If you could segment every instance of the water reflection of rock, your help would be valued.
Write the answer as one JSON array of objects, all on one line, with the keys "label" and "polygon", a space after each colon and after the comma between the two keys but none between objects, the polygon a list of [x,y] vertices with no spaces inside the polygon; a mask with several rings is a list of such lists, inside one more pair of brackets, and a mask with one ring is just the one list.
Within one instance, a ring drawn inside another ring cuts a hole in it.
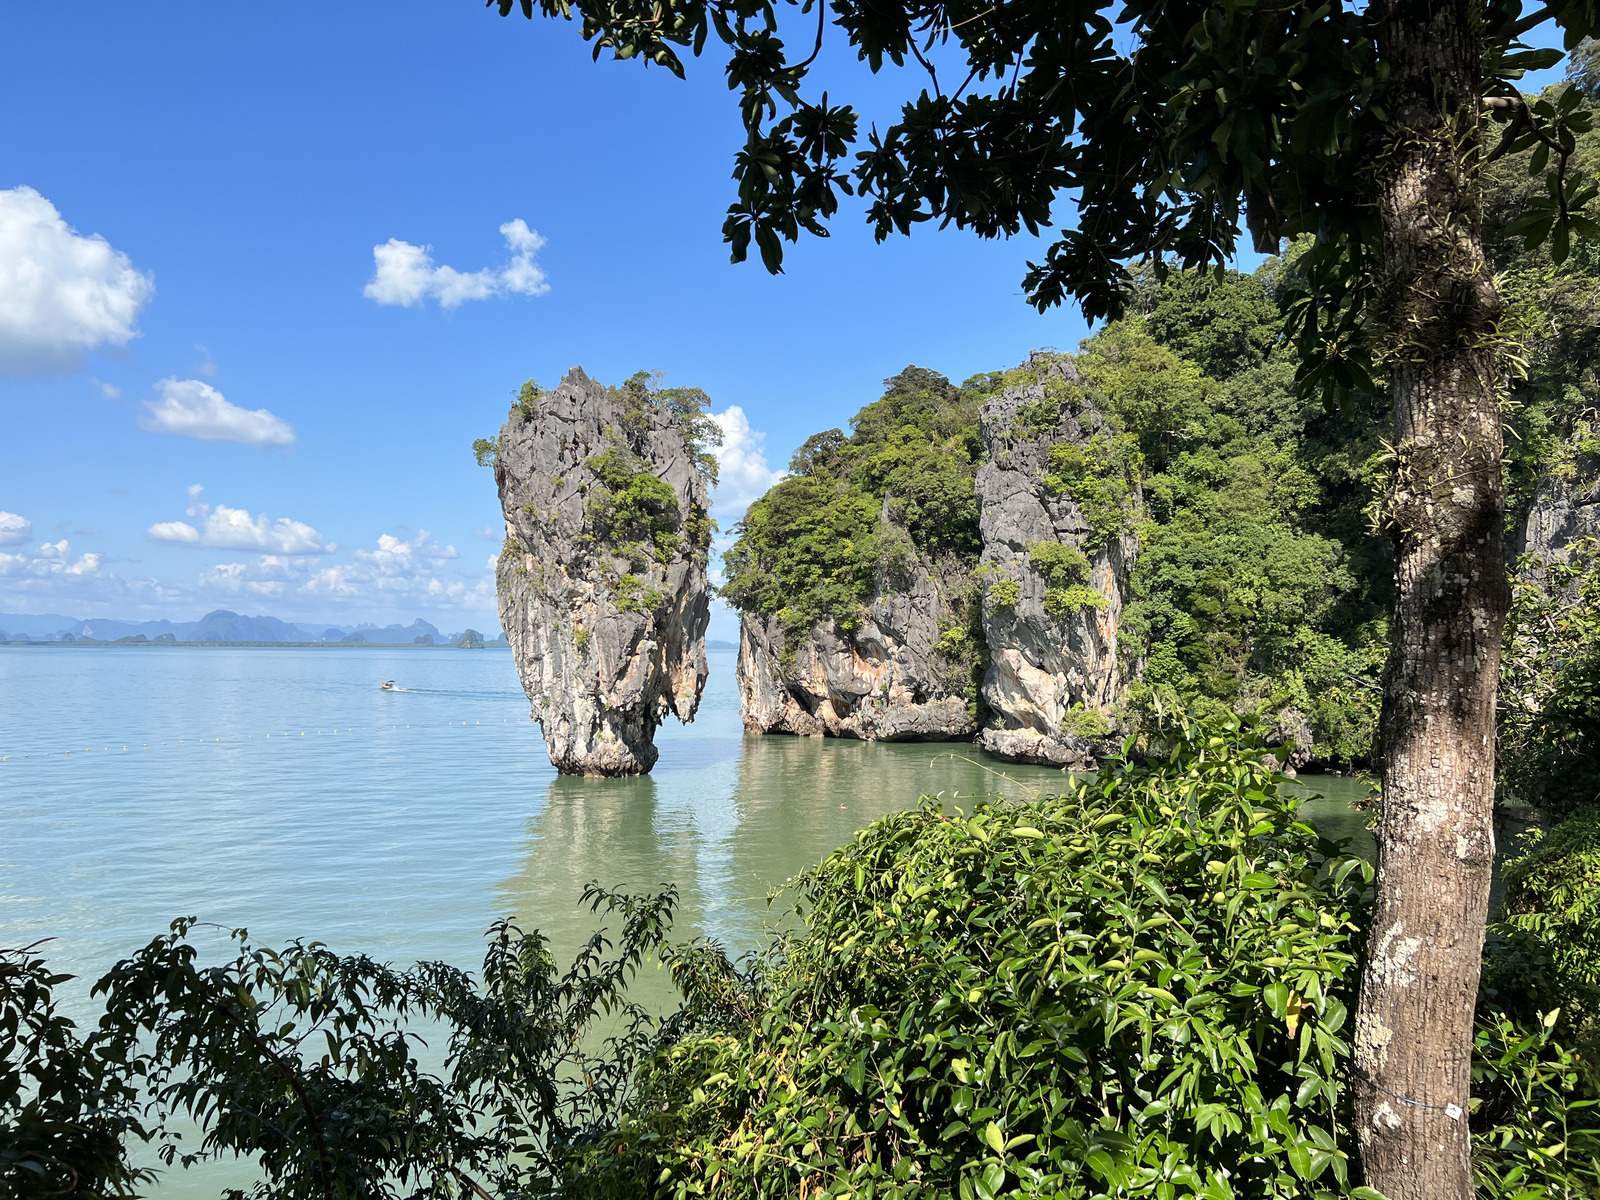
[{"label": "water reflection of rock", "polygon": [[767,892],[849,840],[857,830],[888,812],[916,806],[922,794],[942,794],[949,803],[967,804],[974,795],[1057,790],[1068,777],[1052,769],[1002,764],[966,746],[955,753],[934,745],[871,743],[843,740],[748,736],[734,746],[709,738],[706,746],[685,747],[684,762],[668,748],[654,776],[610,779],[557,776],[549,783],[544,808],[530,819],[520,870],[500,885],[501,907],[525,926],[543,928],[561,958],[570,955],[599,923],[577,900],[585,884],[595,879],[610,887],[653,891],[670,882],[677,885],[682,899],[675,937],[715,936],[739,951],[760,945],[774,913],[766,905]]},{"label": "water reflection of rock", "polygon": [[[550,781],[543,808],[530,818],[519,871],[500,885],[500,910],[549,936],[559,961],[566,961],[598,926],[609,923],[578,904],[579,893],[592,879],[619,889],[652,892],[672,882],[681,898],[674,941],[712,935],[736,953],[760,947],[789,905],[767,906],[767,893],[853,838],[856,831],[889,812],[915,807],[923,794],[940,796],[947,805],[970,809],[976,796],[1023,797],[1062,791],[1071,776],[1047,767],[1003,763],[969,747],[749,735],[739,740],[705,737],[703,745],[664,746],[660,766],[653,776],[609,779],[559,776]],[[1362,814],[1347,807],[1364,786],[1351,779],[1313,777],[1301,783],[1328,797],[1313,804],[1307,816],[1334,837],[1351,836],[1357,853],[1371,849]],[[675,998],[664,974],[646,970],[636,993],[651,1004],[667,1005]]]}]

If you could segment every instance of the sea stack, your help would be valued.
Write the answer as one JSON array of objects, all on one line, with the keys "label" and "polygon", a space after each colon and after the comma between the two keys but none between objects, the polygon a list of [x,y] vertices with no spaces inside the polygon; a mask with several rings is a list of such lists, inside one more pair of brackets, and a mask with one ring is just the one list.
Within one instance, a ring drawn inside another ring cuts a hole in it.
[{"label": "sea stack", "polygon": [[629,775],[649,772],[658,758],[653,735],[669,711],[688,723],[695,715],[706,677],[705,634],[709,617],[707,562],[711,531],[707,486],[714,480],[717,428],[706,414],[707,398],[698,389],[663,389],[642,372],[620,387],[606,387],[574,367],[551,392],[525,385],[495,445],[495,471],[507,534],[497,565],[499,611],[533,715],[541,724],[551,762],[562,774]]},{"label": "sea stack", "polygon": [[980,413],[984,455],[976,477],[983,551],[976,574],[983,589],[983,628],[990,655],[982,693],[992,717],[978,739],[985,750],[1007,759],[1071,767],[1090,767],[1116,734],[1116,715],[1133,665],[1122,662],[1118,636],[1139,541],[1134,532],[1141,504],[1136,441],[1104,419],[1082,387],[1074,364],[1065,355],[1035,354],[1027,367],[1031,378],[987,399]]}]

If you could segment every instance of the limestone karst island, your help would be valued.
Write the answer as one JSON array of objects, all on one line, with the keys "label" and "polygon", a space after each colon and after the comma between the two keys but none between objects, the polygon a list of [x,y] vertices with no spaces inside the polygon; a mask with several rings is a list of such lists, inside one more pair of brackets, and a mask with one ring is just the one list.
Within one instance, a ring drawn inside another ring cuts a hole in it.
[{"label": "limestone karst island", "polygon": [[1310,4],[581,0],[356,6],[0,5],[0,1176],[4,1200],[1600,1200],[1600,5],[1434,0]]}]

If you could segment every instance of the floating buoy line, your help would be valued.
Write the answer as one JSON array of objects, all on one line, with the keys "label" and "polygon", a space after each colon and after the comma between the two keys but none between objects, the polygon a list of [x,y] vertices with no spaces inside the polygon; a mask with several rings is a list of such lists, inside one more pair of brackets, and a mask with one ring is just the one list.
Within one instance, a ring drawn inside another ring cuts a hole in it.
[{"label": "floating buoy line", "polygon": [[[82,758],[96,753],[105,754],[152,751],[160,749],[236,743],[257,740],[254,733],[225,735],[209,735],[196,738],[180,737],[158,742],[135,742],[105,745],[98,752],[91,747],[75,749],[0,755],[0,764],[32,760]],[[452,727],[481,727],[485,722],[480,719],[462,721],[393,723],[388,726],[339,727],[330,729],[276,730],[262,734],[260,740],[291,740],[312,737],[345,736]],[[533,717],[502,718],[502,724],[533,722]]]}]

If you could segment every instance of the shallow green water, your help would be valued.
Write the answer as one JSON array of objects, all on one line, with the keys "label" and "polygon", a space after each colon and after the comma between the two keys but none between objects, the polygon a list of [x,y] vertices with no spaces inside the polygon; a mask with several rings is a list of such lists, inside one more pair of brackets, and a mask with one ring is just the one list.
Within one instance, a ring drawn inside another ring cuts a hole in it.
[{"label": "shallow green water", "polygon": [[[275,942],[300,935],[402,963],[436,958],[472,968],[481,960],[481,932],[502,914],[547,931],[559,953],[575,948],[595,927],[576,899],[588,880],[643,890],[675,882],[682,896],[677,935],[716,937],[736,951],[756,948],[776,917],[766,895],[872,820],[937,793],[953,804],[980,794],[1020,796],[1062,787],[1061,772],[992,761],[972,747],[744,736],[739,720],[731,650],[711,650],[711,676],[697,721],[660,731],[661,759],[651,777],[629,780],[560,778],[550,769],[507,650],[376,648],[0,648],[0,946],[53,938],[46,952],[60,968],[88,978],[186,913]],[[1328,796],[1309,810],[1323,830],[1368,844],[1348,801],[1361,790],[1353,780],[1321,777],[1306,782]],[[215,1194],[219,1175],[210,1171],[164,1187],[167,1197]],[[381,692],[383,679],[396,679],[405,691]],[[666,997],[659,976],[645,988]]]}]

